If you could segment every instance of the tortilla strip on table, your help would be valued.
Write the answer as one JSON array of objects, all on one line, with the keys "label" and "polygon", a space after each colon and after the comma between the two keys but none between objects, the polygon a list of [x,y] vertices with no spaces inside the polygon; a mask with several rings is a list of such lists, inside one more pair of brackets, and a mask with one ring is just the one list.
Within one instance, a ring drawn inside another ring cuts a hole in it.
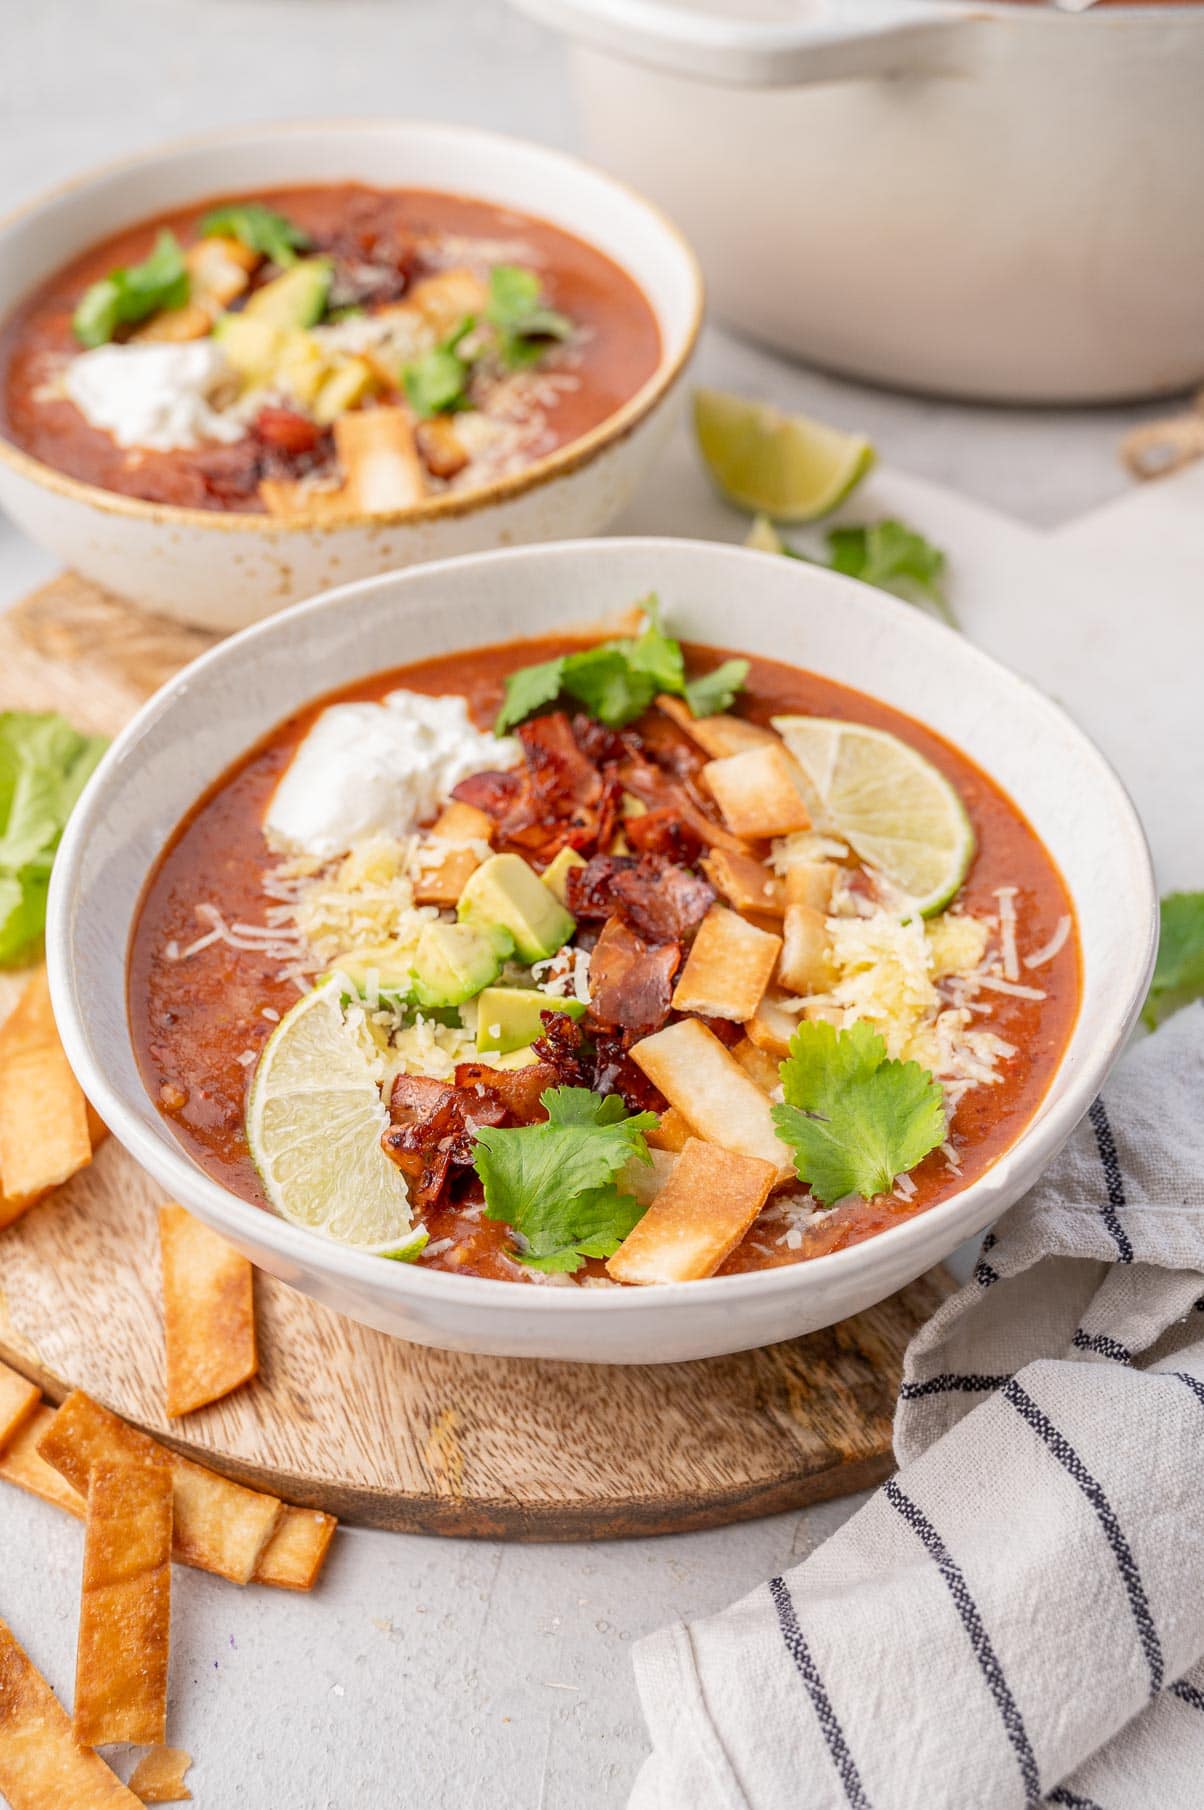
[{"label": "tortilla strip on table", "polygon": [[140,1759],[132,1772],[129,1783],[130,1789],[145,1804],[170,1803],[191,1800],[192,1794],[185,1782],[185,1775],[192,1763],[192,1757],[186,1750],[163,1745],[156,1745],[148,1750]]},{"label": "tortilla strip on table", "polygon": [[0,1362],[0,1454],[6,1449],[12,1439],[33,1416],[41,1399],[40,1389],[15,1371]]},{"label": "tortilla strip on table", "polygon": [[69,1067],[54,1020],[45,968],[36,971],[7,1019],[0,1026],[0,1228],[9,1224],[55,1187],[62,1184],[91,1160],[92,1148],[85,1097]]},{"label": "tortilla strip on table", "polygon": [[44,1403],[37,1407],[31,1417],[0,1451],[0,1479],[14,1484],[82,1520],[86,1514],[84,1496],[69,1484],[41,1455],[38,1447],[54,1422],[56,1410]]},{"label": "tortilla strip on table", "polygon": [[[278,1498],[242,1486],[170,1451],[174,1502],[173,1554],[177,1559],[244,1585],[252,1578],[259,1557],[278,1522],[283,1507]],[[134,1461],[160,1449],[156,1443],[78,1390],[67,1397],[42,1438],[38,1451],[83,1496],[93,1464],[102,1461]]]},{"label": "tortilla strip on table", "polygon": [[311,1590],[321,1569],[337,1524],[335,1517],[318,1510],[285,1505],[278,1523],[263,1549],[253,1574],[253,1582],[302,1592]]},{"label": "tortilla strip on table", "polygon": [[140,1810],[140,1800],[126,1788],[95,1751],[77,1744],[68,1714],[4,1622],[0,1620],[0,1791],[14,1810]]},{"label": "tortilla strip on table", "polygon": [[130,1462],[96,1462],[89,1478],[72,1728],[78,1741],[89,1746],[126,1742],[142,1745],[160,1743],[165,1736],[170,1620],[173,1485],[167,1454],[155,1447],[150,1454]]},{"label": "tortilla strip on table", "polygon": [[258,1368],[253,1288],[253,1265],[239,1251],[177,1204],[169,1203],[158,1209],[166,1354],[166,1412],[173,1417],[183,1416],[225,1396],[256,1375]]}]

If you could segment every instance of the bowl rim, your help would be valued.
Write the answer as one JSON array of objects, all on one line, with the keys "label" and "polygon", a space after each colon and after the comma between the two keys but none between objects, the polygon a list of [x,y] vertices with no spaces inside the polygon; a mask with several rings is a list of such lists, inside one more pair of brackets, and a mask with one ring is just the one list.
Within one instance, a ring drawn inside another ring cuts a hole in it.
[{"label": "bowl rim", "polygon": [[[529,493],[588,464],[609,447],[629,437],[677,386],[697,346],[705,308],[705,284],[694,248],[666,213],[637,189],[581,157],[516,135],[428,119],[338,116],[319,120],[290,120],[223,128],[173,139],[136,154],[105,162],[42,191],[0,217],[0,251],[13,230],[66,197],[117,177],[132,176],[168,157],[213,149],[248,138],[291,139],[328,134],[348,136],[404,128],[447,139],[475,141],[484,149],[501,145],[515,147],[561,166],[573,180],[582,176],[605,183],[645,212],[678,253],[690,280],[690,311],[678,351],[669,355],[660,318],[661,355],[655,370],[640,388],[601,423],[518,471],[466,492],[447,493],[401,509],[377,513],[357,512],[336,520],[198,509],[129,496],[77,479],[20,448],[0,432],[0,460],[26,480],[99,512],[167,526],[264,535],[273,539],[294,535],[333,536],[344,530],[418,526],[431,521],[460,518]],[[1,331],[14,312],[11,308],[0,321]],[[635,279],[619,258],[614,259],[630,278]]]},{"label": "bowl rim", "polygon": [[[233,1240],[268,1248],[277,1259],[346,1284],[362,1284],[417,1307],[454,1303],[488,1309],[513,1304],[513,1281],[457,1275],[412,1264],[392,1264],[244,1200],[204,1171],[163,1124],[150,1129],[111,1083],[99,1053],[93,1058],[76,981],[69,927],[78,864],[109,775],[149,724],[173,709],[177,696],[267,635],[295,631],[305,616],[343,612],[360,597],[429,573],[573,554],[594,557],[601,547],[638,548],[654,559],[657,549],[689,548],[723,558],[779,561],[779,556],[723,542],[671,536],[615,536],[494,549],[421,564],[337,586],[224,639],[185,666],[148,699],[112,743],[69,821],[52,872],[45,943],[53,1006],[69,1063],[90,1101],[126,1149],[166,1188]],[[890,1257],[935,1242],[950,1251],[960,1239],[942,1240],[948,1222],[965,1221],[965,1237],[987,1221],[1002,1180],[1018,1172],[1024,1188],[1032,1185],[1085,1115],[1135,1025],[1152,974],[1158,939],[1158,898],[1149,846],[1133,801],[1110,761],[1062,707],[1037,686],[944,624],[895,598],[820,567],[812,567],[808,581],[836,590],[838,602],[855,591],[859,606],[886,625],[905,610],[910,632],[930,641],[934,657],[953,640],[982,670],[1004,677],[1075,740],[1110,795],[1116,818],[1117,843],[1145,895],[1145,940],[1132,965],[1129,988],[1106,1043],[1102,1038],[1066,1072],[1079,1017],[1033,1116],[979,1178],[925,1211],[859,1243],[798,1263],[692,1281],[606,1289],[531,1288],[523,1291],[524,1314],[639,1313],[650,1300],[669,1312],[684,1313],[692,1306],[772,1299],[853,1274],[901,1269]],[[132,920],[125,930],[124,988]],[[1065,1076],[1062,1096],[1051,1103],[1053,1088]],[[977,1219],[968,1207],[973,1201],[987,1206]]]}]

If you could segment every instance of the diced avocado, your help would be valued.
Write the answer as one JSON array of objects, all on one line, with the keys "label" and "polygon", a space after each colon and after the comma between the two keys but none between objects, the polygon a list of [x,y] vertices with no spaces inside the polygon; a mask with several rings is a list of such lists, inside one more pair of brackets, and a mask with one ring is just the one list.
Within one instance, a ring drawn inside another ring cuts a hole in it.
[{"label": "diced avocado", "polygon": [[285,336],[279,326],[267,320],[251,318],[246,312],[238,314],[225,314],[220,316],[214,326],[214,336],[220,343],[231,365],[252,385],[267,384],[271,379],[278,361]]},{"label": "diced avocado", "polygon": [[481,992],[478,1003],[477,1044],[478,1051],[505,1054],[527,1046],[542,1034],[544,1028],[540,1014],[545,1011],[560,1011],[576,1019],[581,1017],[587,1009],[585,1003],[573,998],[552,997],[540,991],[491,986]]},{"label": "diced avocado", "polygon": [[521,857],[508,853],[491,856],[470,876],[457,905],[458,916],[463,923],[500,927],[510,933],[518,959],[528,964],[551,957],[568,939],[575,929],[575,921],[556,896]]},{"label": "diced avocado", "polygon": [[497,926],[432,921],[422,933],[412,963],[412,997],[418,1005],[434,1008],[456,1006],[471,998],[497,980],[504,960],[513,950],[512,938]]},{"label": "diced avocado", "polygon": [[356,406],[376,384],[376,376],[370,364],[364,358],[352,357],[347,359],[323,380],[313,403],[313,417],[319,425],[328,426],[346,411]]},{"label": "diced avocado", "polygon": [[543,882],[563,905],[567,903],[567,880],[570,870],[586,865],[583,857],[573,849],[566,846],[560,850],[541,876]]},{"label": "diced avocado", "polygon": [[332,263],[327,257],[315,257],[302,260],[249,296],[243,315],[284,328],[308,328],[319,321],[324,311],[332,277]]},{"label": "diced avocado", "polygon": [[506,1054],[500,1055],[489,1066],[502,1070],[512,1071],[535,1065],[539,1062],[539,1058],[531,1047],[525,1047]]}]

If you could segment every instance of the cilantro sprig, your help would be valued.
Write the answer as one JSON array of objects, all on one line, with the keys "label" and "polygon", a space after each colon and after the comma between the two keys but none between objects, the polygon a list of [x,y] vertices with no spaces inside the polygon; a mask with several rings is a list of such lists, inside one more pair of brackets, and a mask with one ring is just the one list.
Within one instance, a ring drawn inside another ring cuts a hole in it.
[{"label": "cilantro sprig", "polygon": [[910,1171],[947,1137],[943,1092],[934,1077],[917,1062],[888,1059],[884,1039],[864,1020],[840,1032],[825,1022],[802,1022],[791,1040],[790,1055],[780,1068],[785,1103],[772,1108],[778,1134],[794,1149],[796,1173],[821,1203],[828,1206],[851,1194],[868,1199],[891,1190],[896,1176]]},{"label": "cilantro sprig", "polygon": [[1160,936],[1155,969],[1143,1011],[1143,1020],[1152,1030],[1179,1009],[1204,995],[1204,891],[1173,893],[1163,898],[1160,907]]},{"label": "cilantro sprig", "polygon": [[468,387],[472,373],[472,362],[461,355],[459,348],[477,324],[474,316],[466,316],[444,342],[407,364],[402,371],[403,386],[413,412],[421,419],[458,411],[469,406]]},{"label": "cilantro sprig", "polygon": [[829,569],[887,591],[913,603],[930,605],[951,627],[959,626],[942,584],[947,560],[943,552],[924,536],[897,519],[887,518],[869,524],[834,527],[826,533],[828,560],[815,559],[788,544],[768,516],[758,516],[745,544],[762,551],[776,552],[807,563],[827,565]]},{"label": "cilantro sprig", "polygon": [[500,264],[491,267],[486,317],[496,331],[500,360],[508,369],[520,369],[538,361],[549,341],[563,341],[571,336],[574,326],[568,317],[544,304],[540,279],[534,271],[520,266]]},{"label": "cilantro sprig", "polygon": [[507,678],[504,702],[494,727],[500,736],[561,695],[571,696],[607,727],[620,727],[644,713],[659,692],[683,696],[695,716],[705,716],[728,709],[747,676],[750,663],[740,659],[729,660],[696,680],[686,680],[681,645],[663,632],[658,601],[654,594],[641,602],[646,624],[639,636],[607,641],[581,651],[516,671]]},{"label": "cilantro sprig", "polygon": [[511,1225],[521,1241],[520,1262],[546,1272],[573,1272],[588,1258],[610,1257],[642,1216],[644,1208],[618,1185],[618,1174],[630,1160],[651,1163],[644,1134],[658,1123],[656,1114],[644,1112],[629,1117],[620,1097],[599,1096],[582,1087],[546,1089],[540,1098],[549,1115],[546,1122],[515,1128],[484,1128],[477,1132],[475,1166],[486,1191],[485,1217]]},{"label": "cilantro sprig", "polygon": [[157,311],[182,307],[188,302],[190,291],[189,277],[182,250],[173,232],[161,230],[153,250],[140,264],[115,269],[86,289],[72,316],[72,326],[77,342],[90,349],[110,342],[120,326],[136,324]]},{"label": "cilantro sprig", "polygon": [[50,871],[66,820],[107,745],[103,738],[85,735],[56,713],[0,712],[0,965],[19,960],[35,946],[43,931]]},{"label": "cilantro sprig", "polygon": [[198,232],[203,237],[217,236],[236,239],[253,251],[268,258],[280,268],[288,268],[296,262],[298,254],[311,246],[312,240],[306,232],[285,216],[258,202],[245,202],[227,205],[211,210],[203,216],[198,225]]}]

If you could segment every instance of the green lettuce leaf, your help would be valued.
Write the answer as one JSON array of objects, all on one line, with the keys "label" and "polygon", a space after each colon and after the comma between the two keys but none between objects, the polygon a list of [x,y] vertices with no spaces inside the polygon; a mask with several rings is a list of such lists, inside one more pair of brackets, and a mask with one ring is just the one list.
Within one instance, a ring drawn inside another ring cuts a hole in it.
[{"label": "green lettuce leaf", "polygon": [[869,1199],[892,1190],[895,1176],[908,1172],[947,1137],[943,1092],[933,1075],[919,1064],[888,1059],[884,1039],[865,1021],[841,1031],[824,1022],[802,1022],[791,1040],[790,1055],[780,1068],[785,1103],[772,1108],[778,1134],[794,1149],[797,1174],[825,1206],[853,1194]]},{"label": "green lettuce leaf", "polygon": [[24,712],[4,712],[0,714],[0,963],[16,961],[36,943],[44,928],[46,895],[52,863],[67,817],[107,745],[102,738],[83,735],[59,715]]},{"label": "green lettuce leaf", "polygon": [[1179,1009],[1204,995],[1204,891],[1174,893],[1162,899],[1160,909],[1160,937],[1154,974],[1143,1010],[1143,1020],[1152,1029]]},{"label": "green lettuce leaf", "polygon": [[644,1209],[617,1185],[616,1177],[630,1160],[651,1162],[643,1134],[658,1122],[655,1113],[629,1115],[618,1096],[598,1096],[583,1088],[546,1089],[540,1098],[550,1117],[544,1123],[514,1128],[483,1128],[477,1133],[475,1164],[486,1194],[485,1217],[509,1224],[522,1242],[518,1260],[541,1270],[573,1272],[589,1257],[611,1256],[641,1217]]}]

